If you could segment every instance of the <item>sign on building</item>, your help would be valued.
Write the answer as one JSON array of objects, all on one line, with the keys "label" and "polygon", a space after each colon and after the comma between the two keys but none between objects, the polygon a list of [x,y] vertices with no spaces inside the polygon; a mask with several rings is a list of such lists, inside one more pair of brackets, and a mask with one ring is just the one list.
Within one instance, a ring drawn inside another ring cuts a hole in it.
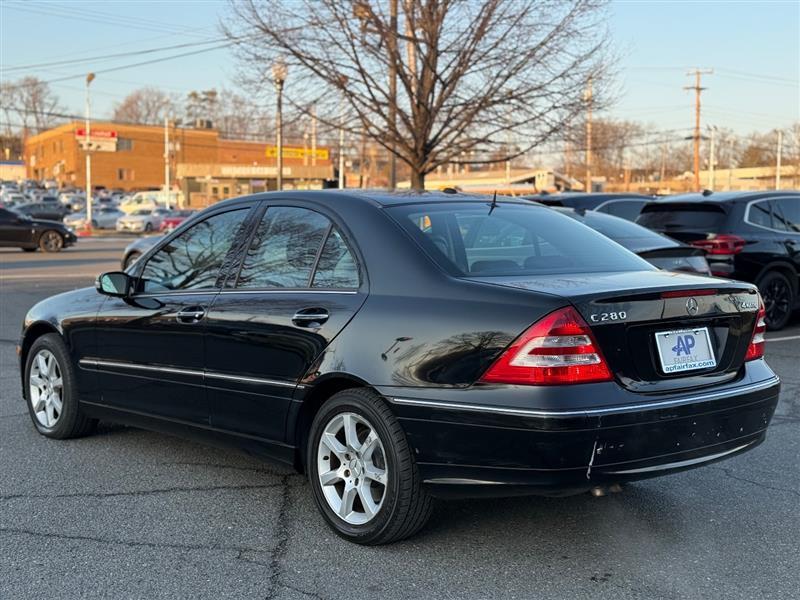
[{"label": "sign on building", "polygon": [[[89,148],[91,151],[112,152],[116,152],[118,136],[117,132],[112,130],[90,129]],[[86,150],[87,146],[86,132],[85,128],[76,128],[75,135],[81,149]]]},{"label": "sign on building", "polygon": [[[317,160],[329,160],[329,150],[326,148],[317,148],[314,153],[310,148],[296,147],[291,147],[283,146],[283,158],[288,159],[302,159],[307,158],[312,159],[315,155]],[[266,146],[266,158],[277,158],[277,146]]]}]

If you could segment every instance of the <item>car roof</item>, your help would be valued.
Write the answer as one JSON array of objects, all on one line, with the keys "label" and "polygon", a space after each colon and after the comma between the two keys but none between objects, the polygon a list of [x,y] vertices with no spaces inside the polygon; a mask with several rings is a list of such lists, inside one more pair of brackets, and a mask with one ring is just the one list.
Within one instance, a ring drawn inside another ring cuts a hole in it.
[{"label": "car roof", "polygon": [[781,190],[773,190],[771,191],[742,191],[712,192],[708,191],[667,196],[654,199],[654,203],[671,203],[675,202],[686,203],[696,202],[715,203],[747,202],[758,199],[775,197],[796,196],[800,197],[800,192],[793,190],[779,191]]},{"label": "car roof", "polygon": [[[345,202],[355,204],[364,204],[379,207],[385,207],[410,204],[444,202],[477,202],[486,203],[492,201],[493,195],[474,194],[461,192],[427,191],[422,192],[405,190],[391,192],[386,190],[365,190],[355,189],[335,190],[328,190],[268,192],[224,200],[212,206],[229,206],[252,200],[268,200],[281,198],[299,200],[306,200],[324,203]],[[530,205],[529,201],[519,198],[497,195],[497,202],[514,203],[522,205]]]}]

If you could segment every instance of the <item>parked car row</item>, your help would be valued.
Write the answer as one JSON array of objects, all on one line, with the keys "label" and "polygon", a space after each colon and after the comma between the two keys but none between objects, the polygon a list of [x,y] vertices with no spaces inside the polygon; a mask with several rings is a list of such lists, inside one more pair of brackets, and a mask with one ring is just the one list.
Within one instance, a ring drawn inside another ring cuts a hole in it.
[{"label": "parked car row", "polygon": [[[99,418],[227,445],[284,463],[307,475],[312,499],[334,532],[352,542],[372,545],[398,541],[422,529],[431,514],[433,498],[602,493],[627,482],[673,473],[740,455],[763,443],[780,395],[780,381],[764,360],[766,311],[755,284],[701,275],[703,248],[671,240],[613,216],[565,208],[554,209],[524,200],[463,194],[295,191],[254,195],[217,203],[151,244],[127,270],[101,273],[94,288],[76,290],[38,302],[25,316],[19,350],[24,396],[33,426],[43,436],[60,439],[90,434]],[[670,272],[648,262],[675,259]],[[777,208],[769,203],[770,227]]]}]

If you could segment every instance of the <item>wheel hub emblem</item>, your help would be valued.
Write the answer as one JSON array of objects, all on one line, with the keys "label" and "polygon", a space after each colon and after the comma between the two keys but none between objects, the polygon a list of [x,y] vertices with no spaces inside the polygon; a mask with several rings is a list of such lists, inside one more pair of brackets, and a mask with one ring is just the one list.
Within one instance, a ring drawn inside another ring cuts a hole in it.
[{"label": "wheel hub emblem", "polygon": [[359,459],[354,459],[350,461],[349,466],[355,477],[360,476],[362,469]]},{"label": "wheel hub emblem", "polygon": [[696,315],[699,309],[698,303],[696,299],[692,297],[686,301],[686,310],[689,315]]}]

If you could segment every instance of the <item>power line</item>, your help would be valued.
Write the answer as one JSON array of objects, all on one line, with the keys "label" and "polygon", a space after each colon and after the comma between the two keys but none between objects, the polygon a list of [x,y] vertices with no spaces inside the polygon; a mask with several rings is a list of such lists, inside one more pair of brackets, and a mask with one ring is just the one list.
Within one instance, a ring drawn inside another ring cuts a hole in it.
[{"label": "power line", "polygon": [[143,50],[134,51],[90,57],[41,63],[26,65],[7,67],[3,67],[4,72],[32,69],[71,64],[98,61],[110,60],[123,57],[142,55],[183,48],[218,43],[226,40],[226,38],[217,38],[211,40],[200,42],[192,42]]},{"label": "power line", "polygon": [[[235,42],[231,41],[214,47],[197,50],[151,60],[94,71],[95,74],[100,74],[118,71],[127,69],[176,59],[217,50],[232,46]],[[79,74],[61,77],[45,81],[46,84],[86,77],[86,73]]]}]

